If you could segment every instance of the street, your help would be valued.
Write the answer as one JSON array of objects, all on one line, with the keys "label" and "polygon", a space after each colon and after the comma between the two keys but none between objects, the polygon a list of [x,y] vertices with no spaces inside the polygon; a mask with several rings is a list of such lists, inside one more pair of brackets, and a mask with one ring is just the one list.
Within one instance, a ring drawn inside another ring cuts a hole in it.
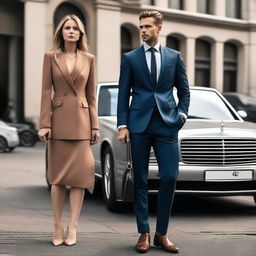
[{"label": "street", "polygon": [[[33,148],[26,148],[18,147],[11,153],[0,153],[0,256],[7,255],[23,256],[74,255],[92,256],[139,255],[134,250],[134,246],[137,240],[136,225],[132,208],[129,204],[119,214],[106,211],[100,189],[100,184],[97,184],[93,195],[86,194],[78,228],[78,242],[76,246],[70,247],[62,246],[54,248],[50,243],[52,237],[53,223],[50,195],[45,180],[44,144],[39,143]],[[173,211],[168,234],[171,240],[181,248],[180,256],[254,256],[256,249],[256,207],[252,197],[197,197],[177,195],[174,202]],[[152,240],[155,229],[156,203],[155,198],[150,198],[150,219]],[[66,227],[69,217],[68,196],[63,211],[63,221]],[[154,247],[146,255],[167,255],[169,254]]]}]

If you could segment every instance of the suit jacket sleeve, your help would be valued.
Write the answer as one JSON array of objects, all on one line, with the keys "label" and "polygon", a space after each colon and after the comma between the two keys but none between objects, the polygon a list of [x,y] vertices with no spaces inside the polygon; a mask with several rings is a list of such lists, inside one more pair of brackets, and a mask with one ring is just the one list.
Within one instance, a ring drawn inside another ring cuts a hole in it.
[{"label": "suit jacket sleeve", "polygon": [[86,95],[89,107],[90,116],[91,126],[93,128],[99,128],[98,119],[97,109],[96,104],[96,83],[95,64],[95,58],[93,55],[93,59],[92,59],[90,68],[89,75],[86,87]]},{"label": "suit jacket sleeve", "polygon": [[51,116],[52,96],[52,75],[51,64],[50,55],[46,53],[45,52],[43,64],[42,81],[42,85],[41,104],[40,119],[39,124],[39,128],[51,128]]},{"label": "suit jacket sleeve", "polygon": [[130,65],[127,56],[124,54],[122,58],[121,65],[119,83],[118,101],[117,110],[117,127],[121,126],[122,125],[126,125],[127,127],[128,120],[129,102],[131,87],[132,82],[131,78],[132,74]]},{"label": "suit jacket sleeve", "polygon": [[190,100],[190,94],[189,85],[185,68],[184,62],[180,54],[178,56],[176,69],[175,80],[175,86],[177,89],[177,95],[179,99],[178,107],[179,111],[184,113],[187,115],[188,115],[188,111]]}]

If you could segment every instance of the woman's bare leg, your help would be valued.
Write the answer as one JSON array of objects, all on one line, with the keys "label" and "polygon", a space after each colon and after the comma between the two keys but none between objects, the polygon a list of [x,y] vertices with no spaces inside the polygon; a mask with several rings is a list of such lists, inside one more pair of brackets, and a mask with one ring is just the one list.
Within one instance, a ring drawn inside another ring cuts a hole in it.
[{"label": "woman's bare leg", "polygon": [[68,245],[72,245],[76,244],[76,230],[80,213],[84,199],[84,189],[82,188],[78,188],[72,187],[70,191],[70,200],[71,214],[71,218],[68,226],[67,239],[65,240],[65,244]]},{"label": "woman's bare leg", "polygon": [[52,185],[51,190],[51,195],[53,208],[54,216],[54,237],[52,241],[53,245],[57,246],[63,243],[63,227],[61,217],[62,219],[62,211],[66,195],[66,190],[65,186],[61,185]]}]

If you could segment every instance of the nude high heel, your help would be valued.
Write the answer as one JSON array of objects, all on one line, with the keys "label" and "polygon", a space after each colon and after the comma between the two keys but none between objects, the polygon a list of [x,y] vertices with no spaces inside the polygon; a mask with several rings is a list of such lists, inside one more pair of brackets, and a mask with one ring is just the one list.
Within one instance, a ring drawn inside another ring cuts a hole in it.
[{"label": "nude high heel", "polygon": [[64,244],[68,246],[72,246],[76,245],[76,227],[73,229],[69,229],[71,228],[67,227],[67,237],[64,241]]},{"label": "nude high heel", "polygon": [[55,226],[54,237],[51,243],[52,243],[53,246],[58,246],[62,245],[64,241],[63,236],[64,232],[63,228],[59,228]]}]

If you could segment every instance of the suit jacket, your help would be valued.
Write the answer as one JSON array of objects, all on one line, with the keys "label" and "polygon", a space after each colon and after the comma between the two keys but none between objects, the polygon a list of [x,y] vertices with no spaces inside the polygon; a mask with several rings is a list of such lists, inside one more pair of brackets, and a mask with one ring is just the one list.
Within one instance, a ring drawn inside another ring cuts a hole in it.
[{"label": "suit jacket", "polygon": [[[130,132],[137,133],[143,132],[147,127],[155,107],[157,106],[162,118],[168,126],[178,128],[183,121],[179,111],[187,115],[190,99],[190,94],[188,82],[183,60],[179,52],[165,47],[160,47],[161,57],[161,68],[159,78],[156,86],[154,87],[146,61],[144,48],[142,45],[141,47],[130,52],[124,54],[122,58],[119,85],[117,116],[117,126],[123,125],[127,125]],[[179,101],[177,105],[174,99],[173,92],[174,87],[176,87]],[[130,93],[132,96],[132,100],[129,107],[129,103]]]},{"label": "suit jacket", "polygon": [[57,54],[53,52],[45,53],[43,68],[42,93],[41,102],[40,128],[51,128],[51,138],[56,139],[73,139],[77,140],[84,139],[91,139],[91,127],[98,128],[98,121],[96,105],[96,92],[95,69],[95,59],[93,55],[78,50],[76,61],[73,71],[69,73],[66,63],[64,54],[62,53]]}]

